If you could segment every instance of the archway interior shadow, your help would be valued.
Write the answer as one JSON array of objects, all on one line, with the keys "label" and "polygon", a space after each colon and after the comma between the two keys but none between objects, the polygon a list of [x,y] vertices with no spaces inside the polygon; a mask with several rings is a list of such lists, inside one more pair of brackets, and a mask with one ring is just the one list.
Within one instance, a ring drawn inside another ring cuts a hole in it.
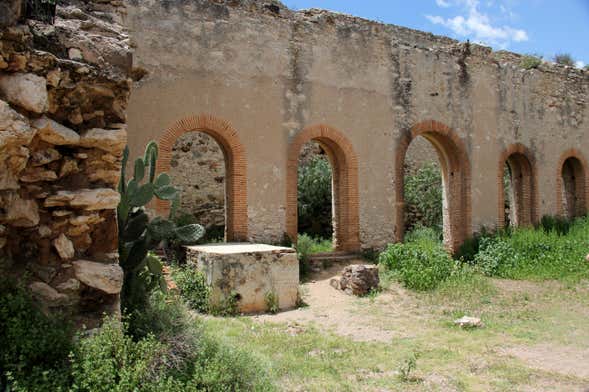
[{"label": "archway interior shadow", "polygon": [[[514,227],[524,227],[536,224],[538,220],[537,213],[537,183],[534,160],[533,156],[527,148],[519,143],[511,146],[505,150],[500,159],[498,170],[498,228],[503,228],[507,225]],[[506,188],[506,181],[509,188]],[[506,207],[509,208],[506,214]]]},{"label": "archway interior shadow", "polygon": [[583,216],[587,214],[586,187],[586,174],[582,163],[577,157],[569,157],[564,162],[562,166],[561,175],[562,186],[560,190],[562,193],[561,198],[562,202],[560,207],[564,216],[570,219],[577,217]]}]

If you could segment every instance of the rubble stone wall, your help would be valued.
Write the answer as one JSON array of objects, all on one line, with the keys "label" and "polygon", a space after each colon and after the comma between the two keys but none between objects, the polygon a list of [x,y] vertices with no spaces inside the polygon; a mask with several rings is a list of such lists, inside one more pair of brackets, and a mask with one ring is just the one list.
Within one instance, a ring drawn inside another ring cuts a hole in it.
[{"label": "rubble stone wall", "polygon": [[[335,152],[345,139],[353,147],[353,154],[340,156],[342,171],[352,158],[357,160],[357,182],[342,175],[344,191],[357,198],[359,204],[336,201],[336,215],[357,218],[359,243],[364,248],[379,247],[403,237],[403,169],[407,147],[417,135],[425,136],[441,150],[446,185],[445,230],[452,246],[483,226],[496,227],[503,223],[502,182],[505,152],[516,151],[521,145],[530,153],[529,192],[522,203],[537,219],[545,214],[556,214],[561,155],[572,149],[589,151],[588,104],[589,72],[544,62],[536,70],[521,67],[521,56],[422,32],[322,10],[292,11],[276,1],[232,0],[143,0],[127,0],[128,24],[134,38],[136,62],[149,73],[136,84],[129,106],[129,140],[133,151],[140,151],[147,140],[159,140],[169,127],[183,119],[202,114],[230,125],[245,150],[247,199],[247,238],[259,242],[280,242],[297,207],[291,203],[293,189],[288,151],[297,135],[320,124],[340,135],[335,139],[315,134]],[[340,211],[346,205],[355,211]]]},{"label": "rubble stone wall", "polygon": [[[116,209],[119,199],[116,188],[119,178],[122,152],[127,142],[126,119],[125,111],[130,92],[132,57],[127,35],[121,24],[124,12],[122,2],[115,0],[85,1],[61,0],[59,4],[54,25],[25,18],[17,13],[9,20],[0,19],[0,100],[0,258],[3,278],[24,277],[34,296],[46,310],[62,310],[73,315],[77,322],[92,327],[98,322],[104,313],[115,314],[119,313],[119,294],[122,284],[122,271],[118,264]],[[20,12],[22,5],[20,0],[9,0],[9,5]]]}]

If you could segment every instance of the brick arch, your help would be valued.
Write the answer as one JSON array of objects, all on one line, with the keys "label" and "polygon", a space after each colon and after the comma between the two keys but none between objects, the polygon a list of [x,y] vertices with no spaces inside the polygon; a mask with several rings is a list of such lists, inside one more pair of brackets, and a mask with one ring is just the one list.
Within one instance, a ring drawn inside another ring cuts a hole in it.
[{"label": "brick arch", "polygon": [[421,136],[428,140],[436,150],[440,162],[444,187],[444,209],[443,213],[444,227],[444,241],[447,248],[454,253],[471,233],[471,170],[470,161],[466,147],[463,141],[453,130],[442,123],[432,120],[428,120],[416,124],[409,130],[403,132],[397,144],[395,170],[396,217],[395,240],[401,242],[404,236],[405,217],[404,186],[404,165],[406,154],[410,144],[416,137]]},{"label": "brick arch", "polygon": [[[227,241],[247,241],[248,231],[247,202],[247,168],[246,153],[243,145],[240,141],[236,130],[227,122],[211,115],[202,114],[183,118],[164,131],[159,140],[159,157],[157,165],[157,172],[169,172],[173,146],[178,138],[188,132],[203,132],[214,138],[219,145],[223,153],[226,167],[226,187],[225,191],[226,207],[225,237]],[[157,199],[155,205],[157,213],[163,216],[169,212],[170,203]]]},{"label": "brick arch", "polygon": [[[587,161],[581,152],[577,148],[572,148],[565,151],[561,156],[558,163],[556,177],[556,192],[557,214],[562,216],[575,217],[586,215],[588,210],[589,196],[589,167]],[[565,173],[574,176],[573,184],[574,188],[571,192],[567,192],[565,188],[566,183],[562,181],[567,161],[571,164],[568,168],[572,173]],[[563,207],[563,192],[565,197],[573,199],[573,203],[570,202],[566,205],[573,204],[572,210],[565,211]]]},{"label": "brick arch", "polygon": [[298,133],[291,141],[288,149],[287,166],[286,227],[287,233],[291,240],[296,241],[298,230],[298,210],[297,206],[298,164],[299,156],[302,146],[309,141],[317,141],[327,153],[332,166],[333,218],[333,225],[335,244],[335,249],[345,251],[356,251],[360,250],[359,231],[358,163],[357,157],[349,140],[341,133],[335,129],[326,125],[320,124],[307,127]]},{"label": "brick arch", "polygon": [[515,226],[527,226],[535,224],[538,220],[537,167],[533,153],[527,147],[520,143],[516,143],[506,148],[501,155],[498,164],[497,180],[499,193],[498,198],[498,228],[503,228],[505,225],[505,208],[504,185],[503,179],[506,162],[511,170],[512,188],[513,195],[512,199],[515,205]]}]

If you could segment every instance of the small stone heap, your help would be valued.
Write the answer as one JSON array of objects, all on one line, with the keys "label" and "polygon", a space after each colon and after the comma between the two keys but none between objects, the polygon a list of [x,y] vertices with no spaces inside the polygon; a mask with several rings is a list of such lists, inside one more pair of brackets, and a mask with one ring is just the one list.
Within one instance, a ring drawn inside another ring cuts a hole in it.
[{"label": "small stone heap", "polygon": [[121,156],[127,140],[125,110],[130,92],[131,56],[127,36],[121,26],[121,5],[114,1],[60,1],[54,25],[23,18],[21,0],[7,0],[2,6],[13,11],[0,17],[0,269],[3,277],[18,278],[26,277],[28,286],[45,311],[60,309],[73,314],[78,322],[94,327],[104,313],[119,313],[119,295],[122,285],[122,270],[118,265],[116,209],[120,197],[116,190],[121,166]]},{"label": "small stone heap", "polygon": [[345,268],[340,279],[335,278],[330,281],[331,286],[350,295],[363,296],[378,288],[379,284],[378,266],[374,265],[350,265]]}]

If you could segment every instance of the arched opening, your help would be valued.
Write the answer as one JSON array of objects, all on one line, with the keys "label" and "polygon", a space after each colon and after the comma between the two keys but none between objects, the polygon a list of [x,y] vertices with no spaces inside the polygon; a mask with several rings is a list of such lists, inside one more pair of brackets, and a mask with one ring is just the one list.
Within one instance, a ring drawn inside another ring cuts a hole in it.
[{"label": "arched opening", "polygon": [[588,190],[586,170],[586,162],[583,156],[577,150],[571,150],[564,153],[560,159],[557,186],[557,207],[559,215],[563,216],[570,219],[577,217],[587,215],[587,210]]},{"label": "arched opening", "polygon": [[[319,142],[311,141],[304,144],[299,155],[297,192],[298,202],[298,234],[304,234],[318,240],[323,244],[333,242],[333,223],[334,209],[332,165],[325,149]],[[327,247],[323,245],[328,252],[334,245]]]},{"label": "arched opening", "polygon": [[[200,115],[185,118],[177,122],[164,132],[159,141],[160,154],[157,166],[158,172],[171,172],[174,155],[174,149],[179,138],[182,150],[182,141],[191,141],[182,139],[184,134],[200,132],[210,136],[219,148],[222,154],[224,162],[224,202],[225,210],[224,215],[225,241],[247,241],[247,191],[246,170],[247,166],[245,150],[238,137],[235,129],[227,122],[209,115]],[[170,208],[169,202],[157,200],[155,205],[157,214],[167,215]],[[189,173],[183,173],[187,176],[199,176],[198,169],[188,167]],[[191,147],[187,152],[192,151]]]},{"label": "arched opening", "polygon": [[443,231],[443,187],[442,174],[437,152],[431,143],[424,136],[417,136],[410,144],[406,153],[404,165],[404,190],[405,214],[404,229],[405,235],[419,228],[426,228],[432,230],[437,236],[441,236]]},{"label": "arched opening", "polygon": [[169,174],[173,184],[180,190],[180,201],[175,215],[186,223],[199,223],[206,229],[204,242],[219,242],[225,239],[226,202],[225,159],[222,149],[214,138],[203,132],[186,132],[176,140],[172,149]]},{"label": "arched opening", "polygon": [[287,166],[287,213],[286,220],[287,234],[292,241],[296,242],[299,227],[298,216],[298,182],[299,160],[302,148],[307,143],[312,141],[318,143],[330,163],[332,174],[332,214],[333,248],[337,251],[358,251],[360,247],[359,236],[358,201],[358,188],[357,159],[350,142],[338,131],[325,125],[319,125],[306,128],[295,136],[291,142],[289,148]]},{"label": "arched opening", "polygon": [[510,226],[515,227],[532,225],[537,222],[536,207],[537,200],[534,161],[530,152],[522,144],[516,144],[507,149],[501,156],[498,176],[499,192],[499,228]]},{"label": "arched opening", "polygon": [[416,125],[410,130],[403,134],[398,144],[396,158],[396,179],[395,183],[396,197],[396,241],[403,241],[405,226],[405,197],[404,193],[405,175],[405,160],[409,146],[416,138],[420,136],[427,140],[436,151],[442,175],[442,220],[444,244],[451,251],[456,251],[463,242],[470,234],[471,225],[470,194],[470,167],[469,158],[462,140],[449,128],[443,124],[435,121],[425,121]]}]

